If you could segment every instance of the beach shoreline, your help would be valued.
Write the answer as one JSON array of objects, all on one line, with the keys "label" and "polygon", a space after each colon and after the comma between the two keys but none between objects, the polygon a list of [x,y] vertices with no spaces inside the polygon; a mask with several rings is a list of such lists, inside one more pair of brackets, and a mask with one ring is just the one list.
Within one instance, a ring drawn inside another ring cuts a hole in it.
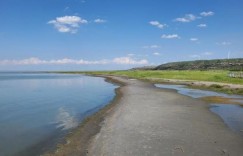
[{"label": "beach shoreline", "polygon": [[[119,111],[123,107],[125,107],[122,101],[122,106],[120,102],[127,98],[129,93],[125,88],[137,83],[143,87],[145,87],[153,91],[160,92],[167,94],[173,94],[174,98],[185,99],[189,100],[191,102],[195,102],[199,103],[197,107],[201,108],[197,110],[199,113],[206,112],[211,118],[215,120],[216,124],[214,131],[215,135],[219,136],[221,141],[224,142],[222,149],[216,149],[209,152],[220,155],[229,153],[228,150],[232,150],[232,146],[226,150],[224,146],[228,146],[224,139],[221,138],[225,137],[223,135],[227,134],[230,139],[237,138],[237,134],[233,133],[223,122],[221,118],[209,111],[210,106],[204,102],[186,97],[178,94],[173,90],[162,90],[155,87],[152,82],[145,82],[138,80],[133,79],[110,76],[102,75],[96,75],[105,78],[107,82],[115,83],[120,85],[120,87],[116,89],[116,95],[111,103],[106,106],[102,109],[93,115],[89,117],[77,128],[70,135],[66,137],[66,144],[62,144],[58,145],[55,153],[50,153],[44,154],[48,156],[53,155],[57,156],[62,155],[96,155],[103,151],[101,151],[101,144],[105,145],[104,144],[107,140],[101,137],[108,134],[106,127],[113,126],[111,125],[115,123],[107,123],[107,120],[111,120]],[[184,150],[185,147],[181,147],[175,150],[176,147],[173,148],[174,153],[178,153],[178,149],[180,154],[185,155],[187,154]],[[215,130],[220,127],[225,134],[217,134]],[[236,143],[239,145],[243,145],[242,139],[235,139]],[[203,145],[205,149],[210,148],[208,147],[217,143],[210,144],[211,145]],[[241,152],[237,145],[236,152],[233,153]],[[188,140],[195,139],[187,135]],[[194,124],[196,123],[195,119],[190,119]],[[113,152],[121,152],[119,149]],[[106,152],[111,153],[112,149],[109,151],[105,151]],[[182,103],[188,107],[188,104]],[[103,155],[112,155],[107,153]],[[180,123],[176,127],[180,127]],[[206,126],[210,126],[207,122]],[[154,142],[150,145],[153,146]],[[112,120],[118,120],[117,118]],[[163,153],[168,154],[169,153]]]}]

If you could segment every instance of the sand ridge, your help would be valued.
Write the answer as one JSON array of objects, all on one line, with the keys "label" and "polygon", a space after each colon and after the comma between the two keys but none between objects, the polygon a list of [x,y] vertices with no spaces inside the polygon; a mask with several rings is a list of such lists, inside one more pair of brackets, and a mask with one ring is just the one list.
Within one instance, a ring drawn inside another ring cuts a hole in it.
[{"label": "sand ridge", "polygon": [[106,116],[102,124],[100,132],[93,137],[88,149],[88,155],[93,156],[98,156],[102,155],[107,156],[152,156],[169,156],[173,155],[188,156],[219,156],[223,155],[236,156],[241,156],[243,152],[243,140],[241,137],[229,130],[218,116],[209,111],[208,104],[200,100],[180,95],[173,91],[156,88],[150,83],[132,79],[117,77],[109,77],[127,84],[120,89],[123,95],[117,103],[113,112]]}]

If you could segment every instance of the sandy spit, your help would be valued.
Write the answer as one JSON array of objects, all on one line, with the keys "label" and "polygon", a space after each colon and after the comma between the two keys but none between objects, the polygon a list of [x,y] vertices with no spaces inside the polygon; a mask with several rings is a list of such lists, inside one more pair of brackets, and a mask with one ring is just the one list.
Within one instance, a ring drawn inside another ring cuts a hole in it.
[{"label": "sandy spit", "polygon": [[174,91],[170,90],[156,88],[153,84],[137,80],[119,77],[109,76],[107,80],[113,82],[123,84],[120,88],[116,90],[117,95],[112,103],[88,119],[67,138],[67,143],[59,146],[56,152],[47,155],[63,156],[70,155],[74,156],[78,155],[101,156],[190,156],[242,156],[243,150],[243,138],[237,134],[233,133],[223,122],[218,116],[209,111],[209,105],[201,100],[195,99],[185,96],[179,94]]},{"label": "sandy spit", "polygon": [[88,155],[93,156],[98,156],[102,155],[107,156],[171,156],[175,155],[184,156],[220,156],[224,155],[231,156],[241,156],[243,152],[243,138],[235,134],[226,127],[222,120],[208,109],[209,105],[205,102],[178,94],[174,91],[165,90],[156,88],[150,83],[137,80],[114,77],[111,78],[124,82],[126,85],[121,88],[123,96],[118,102],[113,112],[106,116],[101,129],[99,133],[94,136],[88,150]]}]

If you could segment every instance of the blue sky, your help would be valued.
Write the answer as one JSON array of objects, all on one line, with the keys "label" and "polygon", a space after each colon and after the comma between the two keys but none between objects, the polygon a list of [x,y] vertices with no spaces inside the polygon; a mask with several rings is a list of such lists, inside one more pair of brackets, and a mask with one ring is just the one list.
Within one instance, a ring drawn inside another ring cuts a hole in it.
[{"label": "blue sky", "polygon": [[139,0],[43,0],[39,1],[35,0],[0,0],[0,17],[1,21],[0,30],[0,70],[102,70],[125,69],[136,66],[155,65],[173,61],[180,61],[201,59],[234,58],[243,58],[243,8],[243,2],[239,0]]}]

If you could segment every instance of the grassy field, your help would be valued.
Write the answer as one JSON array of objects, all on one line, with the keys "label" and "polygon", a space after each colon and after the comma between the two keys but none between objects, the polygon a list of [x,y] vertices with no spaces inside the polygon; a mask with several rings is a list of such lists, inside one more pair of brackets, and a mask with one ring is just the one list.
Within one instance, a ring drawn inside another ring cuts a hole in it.
[{"label": "grassy field", "polygon": [[[234,84],[239,84],[243,85],[243,79],[241,78],[232,78],[228,76],[229,72],[230,71],[220,70],[203,71],[187,70],[170,70],[172,71],[164,70],[157,71],[153,70],[146,70],[142,71],[140,70],[135,71],[129,70],[131,71],[126,70],[128,71],[104,71],[82,72],[63,72],[66,73],[87,74],[94,75],[109,75],[126,76],[130,78],[134,78],[144,80],[148,80],[154,82],[154,83],[159,82],[163,82],[164,79],[186,80],[201,81],[216,82]],[[234,89],[226,87],[221,85],[215,84],[208,86],[203,85],[199,86],[195,85],[190,85],[190,87],[195,88],[201,89],[210,90],[227,93],[230,94],[238,94],[243,95],[243,90],[242,88]]]},{"label": "grassy field", "polygon": [[229,71],[218,70],[214,71],[195,71],[189,70],[187,71],[104,71],[90,72],[86,72],[84,73],[91,74],[107,74],[112,75],[127,76],[131,78],[144,79],[158,78],[161,79],[168,79],[187,80],[203,81],[218,82],[235,84],[242,84],[243,86],[243,79],[237,78],[230,78],[228,75]]}]

